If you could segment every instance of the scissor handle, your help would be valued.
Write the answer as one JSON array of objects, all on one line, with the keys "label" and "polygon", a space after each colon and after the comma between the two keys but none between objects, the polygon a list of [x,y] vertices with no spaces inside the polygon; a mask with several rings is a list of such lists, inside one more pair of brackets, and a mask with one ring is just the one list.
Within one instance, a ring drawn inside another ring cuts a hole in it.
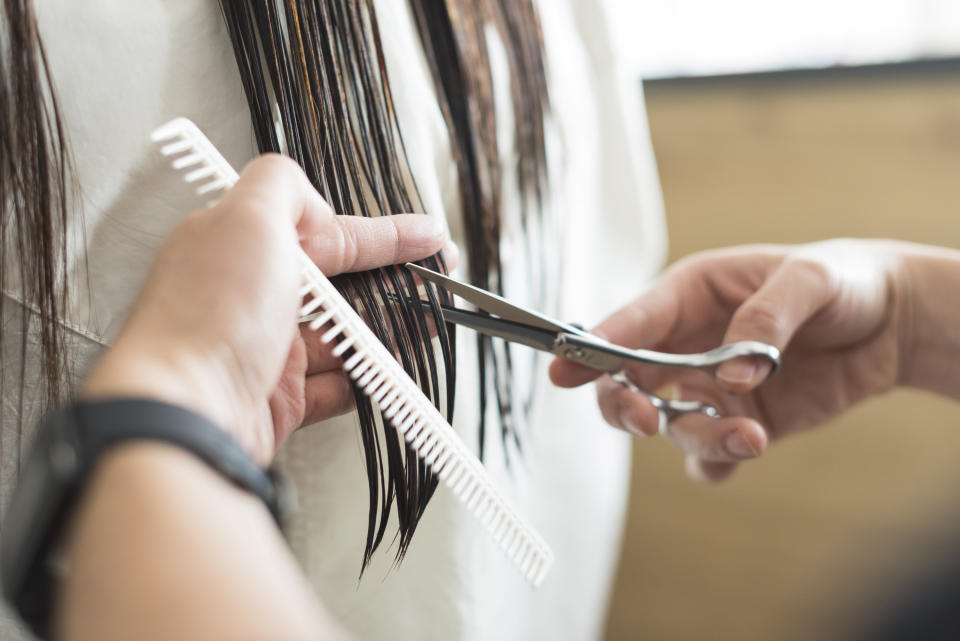
[{"label": "scissor handle", "polygon": [[682,416],[689,414],[702,414],[711,418],[718,418],[720,414],[716,407],[699,401],[666,399],[639,386],[623,371],[610,374],[611,379],[634,392],[646,396],[658,412],[658,431],[663,437],[668,435],[670,422]]},{"label": "scissor handle", "polygon": [[619,371],[628,362],[638,362],[656,365],[681,367],[707,370],[712,373],[720,364],[738,357],[756,357],[768,360],[772,365],[770,377],[776,372],[780,364],[780,350],[775,346],[757,341],[742,341],[718,347],[705,352],[690,354],[674,354],[641,349],[635,350],[616,345],[586,333],[581,335],[565,333],[558,337],[555,353],[569,359],[591,368],[609,372]]}]

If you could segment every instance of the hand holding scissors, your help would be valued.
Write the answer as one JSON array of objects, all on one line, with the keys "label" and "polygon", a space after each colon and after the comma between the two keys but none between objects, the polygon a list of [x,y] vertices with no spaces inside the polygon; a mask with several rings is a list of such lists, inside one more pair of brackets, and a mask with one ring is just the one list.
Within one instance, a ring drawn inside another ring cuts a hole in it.
[{"label": "hand holding scissors", "polygon": [[687,414],[700,414],[714,418],[721,415],[715,406],[703,402],[667,399],[645,389],[634,381],[625,368],[632,363],[703,370],[713,372],[723,363],[740,357],[754,357],[770,361],[769,376],[779,367],[780,351],[772,345],[755,341],[741,341],[698,353],[688,354],[665,353],[642,349],[630,349],[611,343],[575,325],[561,322],[515,304],[495,294],[413,264],[407,263],[407,267],[423,279],[445,289],[477,307],[478,312],[442,305],[444,320],[470,328],[481,333],[550,353],[591,369],[606,373],[616,382],[634,392],[644,395],[657,410],[659,432],[666,434],[671,421]]},{"label": "hand holding scissors", "polygon": [[[925,321],[928,308],[958,309],[949,294],[954,252],[890,241],[840,239],[799,246],[761,245],[712,250],[684,258],[666,270],[645,292],[591,330],[620,345],[672,352],[695,352],[717,345],[755,339],[781,349],[785,366],[769,381],[770,362],[759,358],[735,359],[720,366],[713,377],[693,370],[626,366],[631,378],[645,389],[658,390],[669,384],[679,398],[707,400],[725,415],[715,420],[687,414],[670,425],[670,440],[688,455],[687,470],[695,478],[715,481],[728,477],[738,464],[761,455],[772,441],[822,424],[862,400],[904,384],[939,390],[957,380],[931,364],[957,361],[952,348],[936,341],[943,335],[956,336],[957,322]],[[596,386],[599,405],[607,423],[633,431],[655,432],[657,416],[647,399],[601,377]],[[551,365],[551,381],[569,388],[597,378],[596,372],[560,358]],[[920,345],[934,345],[935,357],[916,367],[911,359],[918,339]]]}]

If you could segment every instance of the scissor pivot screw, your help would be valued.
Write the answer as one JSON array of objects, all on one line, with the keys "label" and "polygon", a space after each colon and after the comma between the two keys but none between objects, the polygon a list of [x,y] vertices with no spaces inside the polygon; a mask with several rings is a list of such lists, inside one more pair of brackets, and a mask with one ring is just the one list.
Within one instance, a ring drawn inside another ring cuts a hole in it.
[{"label": "scissor pivot screw", "polygon": [[583,349],[579,347],[568,347],[564,353],[564,357],[571,360],[576,360],[580,359],[584,357],[585,353]]}]

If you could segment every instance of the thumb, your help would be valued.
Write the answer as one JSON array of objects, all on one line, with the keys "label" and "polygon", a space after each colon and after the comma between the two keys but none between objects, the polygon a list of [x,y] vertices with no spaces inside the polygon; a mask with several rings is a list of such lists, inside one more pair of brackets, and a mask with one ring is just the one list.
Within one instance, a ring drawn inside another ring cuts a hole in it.
[{"label": "thumb", "polygon": [[332,208],[313,187],[300,165],[289,157],[273,153],[268,153],[253,159],[243,169],[236,184],[224,196],[217,207],[233,213],[254,208],[271,220],[276,220],[281,213],[296,226],[301,235],[306,236],[326,229],[333,216]]},{"label": "thumb", "polygon": [[[678,312],[678,301],[675,284],[668,280],[661,280],[638,299],[617,311],[593,329],[590,333],[607,341],[633,349],[640,348],[650,348],[663,340],[675,323]],[[554,384],[563,387],[575,387],[595,379],[604,373],[558,357],[550,366],[550,377]]]},{"label": "thumb", "polygon": [[[832,295],[831,277],[827,266],[813,261],[787,259],[769,278],[734,314],[722,342],[727,344],[748,340],[764,342],[784,351],[794,334],[813,316],[828,303]],[[743,393],[751,390],[767,378],[773,366],[769,361],[754,357],[742,357],[723,364],[717,369],[716,375],[722,386],[732,392]]]}]

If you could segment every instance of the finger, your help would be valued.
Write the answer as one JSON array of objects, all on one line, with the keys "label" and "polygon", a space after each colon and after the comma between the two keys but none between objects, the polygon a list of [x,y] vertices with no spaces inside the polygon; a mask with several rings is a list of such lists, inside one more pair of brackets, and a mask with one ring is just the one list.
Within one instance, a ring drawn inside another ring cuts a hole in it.
[{"label": "finger", "polygon": [[290,158],[277,154],[264,154],[247,164],[234,187],[230,189],[218,205],[231,212],[254,210],[265,214],[272,220],[285,219],[292,223],[303,235],[309,236],[318,233],[326,227],[333,216],[332,209],[313,187],[299,165]]},{"label": "finger", "polygon": [[558,357],[553,360],[549,366],[548,372],[551,382],[559,387],[570,388],[579,386],[596,379],[605,373],[600,370],[595,370]]},{"label": "finger", "polygon": [[[828,303],[833,294],[832,280],[828,271],[822,264],[806,260],[788,260],[783,263],[757,291],[740,306],[734,314],[724,337],[724,344],[745,340],[753,340],[768,343],[783,351],[792,337],[801,326]],[[739,358],[721,365],[717,370],[717,378],[727,390],[742,393],[753,389],[769,375],[772,365],[768,360],[756,358]]]},{"label": "finger", "polygon": [[713,418],[700,414],[687,414],[676,419],[669,424],[668,438],[687,454],[712,463],[734,463],[755,458],[761,455],[768,445],[768,439],[765,431],[759,423],[751,418],[737,416],[718,418]]},{"label": "finger", "polygon": [[[616,312],[591,331],[592,333],[613,343],[634,349],[654,346],[662,341],[669,333],[676,321],[679,305],[675,286],[672,279],[664,279],[632,303]],[[560,387],[574,387],[595,379],[603,373],[558,357],[552,362],[549,371],[551,380]]]},{"label": "finger", "polygon": [[633,392],[608,377],[604,377],[597,381],[597,398],[604,420],[613,427],[624,430],[636,436],[651,436],[657,433],[659,421],[659,412],[644,395]]},{"label": "finger", "polygon": [[692,455],[688,455],[685,460],[685,467],[687,475],[694,480],[706,483],[718,483],[723,481],[730,477],[736,470],[740,463],[725,463],[708,461]]},{"label": "finger", "polygon": [[306,372],[307,376],[335,369],[339,370],[342,366],[342,360],[332,354],[333,346],[329,343],[323,343],[321,339],[327,328],[321,328],[315,331],[310,329],[305,322],[301,327],[301,336],[305,346],[307,362]]},{"label": "finger", "polygon": [[331,418],[346,413],[352,409],[354,400],[352,388],[349,377],[340,369],[309,376],[305,379],[304,395],[305,401],[305,409],[303,425],[307,425]]},{"label": "finger", "polygon": [[447,239],[446,243],[441,251],[441,256],[448,271],[453,271],[459,265],[460,253],[459,248],[456,243],[449,239]]},{"label": "finger", "polygon": [[447,232],[443,222],[437,218],[422,214],[398,214],[373,218],[354,216],[335,216],[332,224],[321,232],[302,239],[301,245],[321,271],[328,275],[366,270],[381,266],[390,265],[423,259],[443,249],[447,239]]},{"label": "finger", "polygon": [[[611,425],[638,435],[653,435],[659,432],[660,413],[646,395],[633,391],[609,377],[603,377],[596,382],[598,402],[605,419]],[[629,377],[637,385],[646,390],[655,390],[657,394],[664,398],[673,398],[672,390],[683,388],[696,389],[701,399],[716,405],[720,401],[708,392],[709,388],[716,388],[709,374],[693,370],[681,370],[657,367],[638,366],[629,368]]]}]

